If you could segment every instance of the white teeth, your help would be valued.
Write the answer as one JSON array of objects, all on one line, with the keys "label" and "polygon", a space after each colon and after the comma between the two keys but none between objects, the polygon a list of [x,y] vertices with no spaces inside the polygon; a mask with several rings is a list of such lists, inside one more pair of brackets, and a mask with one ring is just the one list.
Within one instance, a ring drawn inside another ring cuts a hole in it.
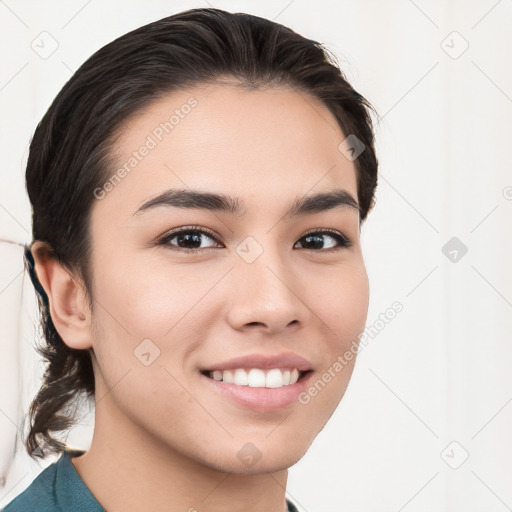
[{"label": "white teeth", "polygon": [[225,370],[223,371],[217,370],[209,372],[209,376],[215,380],[227,383],[232,383],[241,386],[276,388],[295,384],[299,378],[300,374],[299,370],[295,367],[291,372],[289,369],[283,370],[276,368],[266,371],[256,368],[250,369],[248,372],[244,369],[240,368],[233,370]]},{"label": "white teeth", "polygon": [[248,385],[251,387],[265,387],[266,381],[265,374],[262,370],[258,369],[251,369],[248,375]]},{"label": "white teeth", "polygon": [[234,384],[239,385],[248,385],[248,376],[244,369],[236,369],[234,375]]},{"label": "white teeth", "polygon": [[266,387],[273,388],[278,388],[283,386],[284,385],[284,381],[283,374],[279,369],[272,369],[267,373],[266,380]]}]

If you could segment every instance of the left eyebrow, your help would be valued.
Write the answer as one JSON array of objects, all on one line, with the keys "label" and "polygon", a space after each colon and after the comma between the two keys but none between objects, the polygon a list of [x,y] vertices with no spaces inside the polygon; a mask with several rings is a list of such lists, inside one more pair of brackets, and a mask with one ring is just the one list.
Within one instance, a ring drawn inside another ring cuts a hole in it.
[{"label": "left eyebrow", "polygon": [[[178,208],[197,209],[225,212],[236,215],[243,215],[247,210],[243,206],[243,201],[228,195],[187,189],[170,189],[145,202],[131,214],[133,215],[161,206]],[[359,205],[357,201],[348,191],[341,189],[335,189],[330,191],[296,198],[285,214],[284,218],[293,218],[299,216],[327,211],[337,208],[345,208],[354,209],[359,212]]]},{"label": "left eyebrow", "polygon": [[335,189],[328,192],[319,193],[312,195],[300,197],[296,199],[285,215],[285,218],[291,218],[302,215],[323,212],[338,208],[346,208],[353,209],[359,212],[359,205],[357,201],[348,191],[341,189]]}]

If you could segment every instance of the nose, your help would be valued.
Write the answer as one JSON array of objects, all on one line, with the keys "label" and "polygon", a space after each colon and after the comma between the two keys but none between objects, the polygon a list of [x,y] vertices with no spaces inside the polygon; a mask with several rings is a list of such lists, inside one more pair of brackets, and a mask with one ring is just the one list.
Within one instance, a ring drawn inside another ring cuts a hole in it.
[{"label": "nose", "polygon": [[304,326],[311,312],[306,304],[305,292],[298,277],[290,267],[286,267],[277,251],[266,249],[255,261],[249,263],[240,258],[236,263],[236,268],[231,272],[230,283],[230,298],[227,315],[228,321],[232,328],[239,331],[258,330],[267,334],[278,333],[287,329],[297,330]]}]

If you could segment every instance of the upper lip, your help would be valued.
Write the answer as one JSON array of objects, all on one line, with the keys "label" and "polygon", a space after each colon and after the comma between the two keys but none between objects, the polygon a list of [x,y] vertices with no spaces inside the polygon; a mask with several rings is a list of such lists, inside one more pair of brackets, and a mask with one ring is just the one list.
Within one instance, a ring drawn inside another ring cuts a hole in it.
[{"label": "upper lip", "polygon": [[221,362],[215,363],[204,369],[208,371],[221,370],[225,370],[241,368],[254,368],[267,369],[287,367],[296,368],[300,371],[307,371],[312,369],[312,365],[310,361],[292,352],[287,352],[278,354],[251,354],[237,357]]}]

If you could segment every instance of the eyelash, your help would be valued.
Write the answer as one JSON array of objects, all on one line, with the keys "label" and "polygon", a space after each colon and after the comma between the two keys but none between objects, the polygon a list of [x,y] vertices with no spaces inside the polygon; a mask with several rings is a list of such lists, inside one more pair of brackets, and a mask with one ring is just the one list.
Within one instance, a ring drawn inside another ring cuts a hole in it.
[{"label": "eyelash", "polygon": [[[170,240],[174,239],[178,235],[186,233],[197,233],[206,235],[211,238],[217,243],[220,243],[214,233],[204,228],[197,226],[181,227],[162,236],[156,241],[155,245],[163,245],[168,247],[172,250],[188,253],[196,253],[213,248],[200,249],[202,248],[188,249],[179,247],[169,244]],[[302,249],[305,250],[311,250],[315,252],[333,252],[348,248],[352,246],[352,242],[344,235],[334,230],[317,228],[309,231],[300,237],[298,241],[310,235],[317,234],[327,234],[337,241],[339,245],[335,248],[323,249]]]}]

